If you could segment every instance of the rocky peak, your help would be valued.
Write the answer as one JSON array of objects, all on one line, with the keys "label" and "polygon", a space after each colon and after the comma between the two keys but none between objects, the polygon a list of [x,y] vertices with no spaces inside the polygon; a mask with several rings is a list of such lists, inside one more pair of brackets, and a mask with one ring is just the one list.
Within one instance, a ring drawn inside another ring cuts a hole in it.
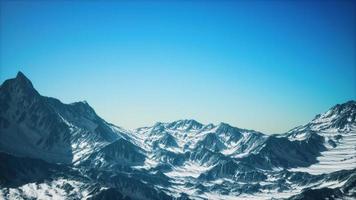
[{"label": "rocky peak", "polygon": [[38,95],[39,95],[37,91],[34,88],[31,82],[22,72],[18,72],[16,77],[12,79],[6,80],[1,86],[1,90],[2,92],[17,96],[28,97],[32,97]]},{"label": "rocky peak", "polygon": [[320,129],[330,128],[345,129],[349,129],[353,127],[351,126],[356,126],[356,101],[352,100],[342,104],[338,104],[336,105],[326,112],[322,114],[317,115],[312,121],[310,124],[312,127]]},{"label": "rocky peak", "polygon": [[167,125],[167,128],[172,129],[191,130],[192,129],[201,129],[203,126],[204,125],[195,120],[191,119],[183,119],[185,120],[180,120],[172,122]]}]

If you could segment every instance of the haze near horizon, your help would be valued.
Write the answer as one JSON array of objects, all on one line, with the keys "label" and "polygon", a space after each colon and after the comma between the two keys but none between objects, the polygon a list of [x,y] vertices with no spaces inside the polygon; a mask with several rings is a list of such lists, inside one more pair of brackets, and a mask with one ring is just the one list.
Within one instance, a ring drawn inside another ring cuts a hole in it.
[{"label": "haze near horizon", "polygon": [[158,121],[167,122],[182,119],[194,119],[203,123],[213,123],[226,122],[234,126],[261,131],[267,133],[281,133],[309,121],[317,114],[325,111],[335,104],[345,102],[356,98],[356,78],[355,4],[350,1],[332,2],[284,2],[280,1],[266,2],[220,2],[216,1],[180,2],[143,1],[139,3],[121,2],[19,2],[1,1],[0,50],[0,82],[15,77],[18,71],[22,71],[32,82],[41,95],[55,97],[66,103],[86,100],[102,118],[125,128],[133,128],[152,125]]}]

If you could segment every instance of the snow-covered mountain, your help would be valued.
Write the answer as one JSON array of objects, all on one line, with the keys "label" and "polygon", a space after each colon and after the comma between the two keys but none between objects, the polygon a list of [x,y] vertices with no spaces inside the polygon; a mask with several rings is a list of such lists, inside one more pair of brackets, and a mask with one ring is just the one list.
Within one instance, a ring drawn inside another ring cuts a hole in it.
[{"label": "snow-covered mountain", "polygon": [[310,123],[295,128],[284,134],[276,135],[268,135],[252,130],[237,128],[225,123],[215,124],[203,124],[194,120],[181,120],[165,123],[160,122],[153,125],[129,131],[109,123],[99,117],[91,107],[85,102],[65,104],[56,99],[42,96],[35,89],[29,80],[20,71],[16,78],[5,81],[0,87],[0,199],[224,199],[320,199],[331,198],[352,199],[356,197],[356,101],[351,101],[333,107],[328,111],[315,117]]},{"label": "snow-covered mountain", "polygon": [[325,113],[318,115],[309,123],[291,130],[286,135],[291,140],[302,140],[314,133],[323,137],[326,150],[321,152],[321,155],[317,158],[318,162],[308,167],[292,169],[294,171],[301,171],[313,174],[320,174],[338,171],[341,169],[354,169],[356,165],[356,105],[355,101],[350,101],[343,104],[335,106]]}]

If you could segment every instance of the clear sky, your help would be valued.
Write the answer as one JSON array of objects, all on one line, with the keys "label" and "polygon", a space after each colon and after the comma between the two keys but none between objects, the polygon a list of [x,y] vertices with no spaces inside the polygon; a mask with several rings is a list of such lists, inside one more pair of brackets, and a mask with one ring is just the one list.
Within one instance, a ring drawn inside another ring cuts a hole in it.
[{"label": "clear sky", "polygon": [[204,123],[212,122],[217,123],[223,121],[239,127],[253,129],[269,133],[280,133],[309,121],[317,114],[336,104],[356,98],[356,7],[352,1],[212,1],[138,1],[134,2],[94,1],[31,1],[1,1],[0,46],[0,81],[14,77],[19,69],[31,79],[34,85],[42,95],[55,97],[66,103],[85,100],[94,108],[99,115],[108,121],[125,128],[132,128],[151,125],[158,121],[166,122],[181,119],[195,119]]}]

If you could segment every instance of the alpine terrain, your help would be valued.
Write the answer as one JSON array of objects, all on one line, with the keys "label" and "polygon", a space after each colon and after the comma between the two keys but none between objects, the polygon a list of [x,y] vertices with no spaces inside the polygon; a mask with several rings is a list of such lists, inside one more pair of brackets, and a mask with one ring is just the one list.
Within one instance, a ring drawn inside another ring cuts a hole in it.
[{"label": "alpine terrain", "polygon": [[7,80],[0,86],[0,199],[82,199],[99,200],[110,199],[154,200],[221,199],[225,200],[236,199],[356,199],[356,101],[352,100],[345,103],[336,105],[324,113],[317,115],[311,122],[293,129],[283,134],[269,135],[256,131],[234,127],[226,123],[214,124],[203,124],[191,119],[164,123],[159,122],[153,125],[132,130],[127,130],[107,122],[95,113],[86,101],[66,104],[54,98],[42,96],[36,91],[29,79],[19,72],[15,78]]}]

